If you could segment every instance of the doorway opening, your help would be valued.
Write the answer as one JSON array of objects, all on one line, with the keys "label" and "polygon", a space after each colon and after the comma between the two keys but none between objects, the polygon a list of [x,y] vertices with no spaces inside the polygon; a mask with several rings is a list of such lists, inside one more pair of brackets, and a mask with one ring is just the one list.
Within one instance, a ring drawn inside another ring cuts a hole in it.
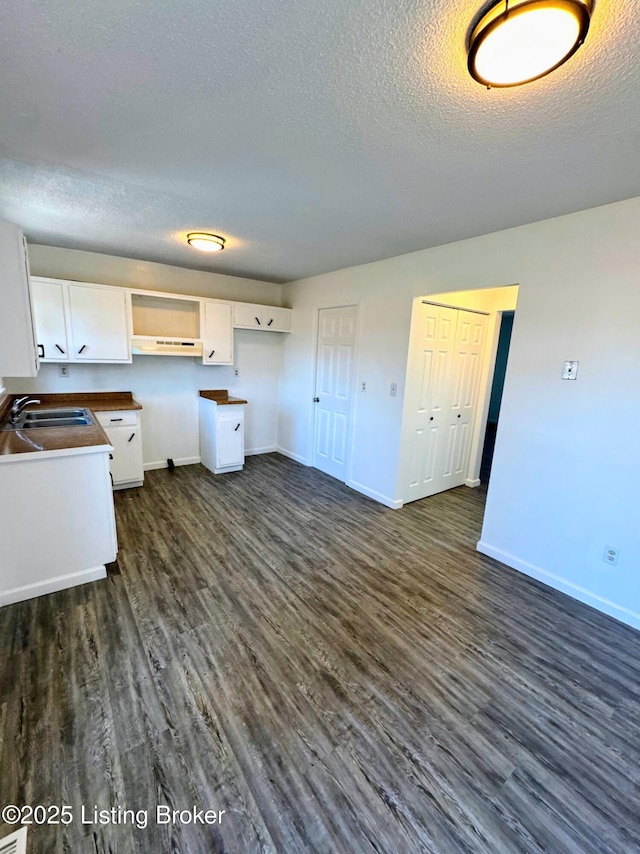
[{"label": "doorway opening", "polygon": [[488,485],[493,460],[499,415],[506,374],[508,356],[511,340],[515,311],[505,311],[501,313],[501,318],[492,384],[490,393],[487,419],[480,470],[480,480],[483,485]]},{"label": "doorway opening", "polygon": [[[414,300],[411,326],[403,414],[401,453],[401,496],[404,504],[462,485],[475,487],[481,484],[481,468],[502,317],[516,312],[518,285],[485,289],[431,294]],[[507,366],[504,358],[505,369],[497,380],[501,392]]]}]

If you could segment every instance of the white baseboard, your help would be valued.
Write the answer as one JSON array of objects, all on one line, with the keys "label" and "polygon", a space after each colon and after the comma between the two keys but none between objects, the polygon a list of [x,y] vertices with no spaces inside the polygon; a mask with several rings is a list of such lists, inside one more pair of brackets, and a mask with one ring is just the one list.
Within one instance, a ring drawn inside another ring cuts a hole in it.
[{"label": "white baseboard", "polygon": [[[199,456],[195,457],[191,457],[174,459],[174,465],[179,466],[197,464],[201,462],[201,458]],[[145,463],[143,468],[146,471],[167,468],[167,460]]]},{"label": "white baseboard", "polygon": [[144,485],[144,480],[138,480],[136,481],[131,481],[117,484],[113,484],[113,491],[117,491],[132,488],[138,488]]},{"label": "white baseboard", "polygon": [[481,482],[479,478],[474,479],[472,478],[467,478],[465,481],[465,485],[469,487],[474,488],[480,486]]},{"label": "white baseboard", "polygon": [[0,607],[34,598],[86,583],[106,578],[106,569],[103,565],[79,572],[55,577],[23,586],[0,592]]},{"label": "white baseboard", "polygon": [[483,541],[479,541],[476,547],[478,551],[501,562],[514,569],[580,601],[636,629],[640,629],[640,614],[634,612],[577,585],[572,582],[516,557]]},{"label": "white baseboard", "polygon": [[371,498],[381,504],[392,509],[400,509],[403,505],[403,501],[400,499],[393,499],[354,481],[348,481],[345,485],[366,496]]},{"label": "white baseboard", "polygon": [[273,444],[272,446],[268,446],[250,449],[245,449],[245,456],[256,455],[275,452],[279,449]]},{"label": "white baseboard", "polygon": [[283,455],[293,460],[306,466],[310,466],[311,462],[307,458],[300,455],[294,453],[288,450],[278,446],[274,450]]}]

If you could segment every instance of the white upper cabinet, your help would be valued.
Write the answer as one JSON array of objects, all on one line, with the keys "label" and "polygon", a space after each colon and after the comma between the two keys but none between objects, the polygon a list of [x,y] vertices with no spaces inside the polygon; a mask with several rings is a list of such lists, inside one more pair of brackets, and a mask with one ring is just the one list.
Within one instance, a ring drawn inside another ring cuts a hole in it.
[{"label": "white upper cabinet", "polygon": [[67,330],[63,282],[43,279],[38,279],[34,277],[31,281],[31,288],[36,328],[36,337],[40,360],[44,362],[69,361],[69,338]]},{"label": "white upper cabinet", "polygon": [[71,284],[69,290],[70,325],[73,341],[73,358],[78,361],[131,362],[130,339],[130,325],[128,321],[130,306],[127,293],[117,288],[78,284]]},{"label": "white upper cabinet", "polygon": [[131,339],[133,335],[136,353],[158,355],[189,355],[201,358],[204,365],[233,365],[233,327],[262,331],[289,332],[292,309],[141,290],[33,276],[31,280],[38,346],[41,359],[46,362],[128,363],[132,361]]},{"label": "white upper cabinet", "polygon": [[0,221],[0,377],[31,377],[37,375],[39,366],[36,346],[35,331],[31,301],[27,252],[22,232],[16,225]]},{"label": "white upper cabinet", "polygon": [[202,301],[202,319],[203,363],[211,365],[233,365],[233,344],[232,309],[230,304],[208,301]]},{"label": "white upper cabinet", "polygon": [[131,362],[130,340],[131,334],[131,305],[129,291],[115,287],[69,282],[63,280],[32,277],[31,284],[36,325],[36,337],[41,359],[47,362],[77,362],[126,363]]},{"label": "white upper cabinet", "polygon": [[291,331],[291,309],[285,308],[265,306],[256,304],[235,304],[234,309],[234,326],[238,328],[256,329],[260,331],[285,332]]}]

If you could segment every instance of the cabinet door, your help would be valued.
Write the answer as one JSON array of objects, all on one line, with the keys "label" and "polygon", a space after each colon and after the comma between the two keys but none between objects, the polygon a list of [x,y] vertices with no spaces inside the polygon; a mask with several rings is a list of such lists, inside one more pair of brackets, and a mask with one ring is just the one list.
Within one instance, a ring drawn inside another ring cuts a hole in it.
[{"label": "cabinet door", "polygon": [[203,324],[204,328],[202,333],[203,347],[203,363],[212,365],[217,364],[233,364],[233,332],[231,320],[231,305],[221,303],[203,302]]},{"label": "cabinet door", "polygon": [[218,416],[217,435],[217,456],[216,463],[219,468],[227,466],[244,464],[244,428],[242,415],[224,415]]},{"label": "cabinet door", "polygon": [[261,306],[257,305],[236,305],[234,308],[234,325],[238,327],[262,329]]},{"label": "cabinet door", "polygon": [[27,377],[36,376],[38,371],[38,362],[29,279],[28,261],[24,239],[20,230],[16,225],[0,221],[0,377]]},{"label": "cabinet door", "polygon": [[59,283],[31,279],[31,287],[36,328],[36,337],[41,361],[65,361],[69,359],[69,352],[64,303],[63,285]]},{"label": "cabinet door", "polygon": [[107,436],[114,449],[110,461],[110,470],[114,486],[129,483],[141,483],[144,477],[140,426],[124,426],[122,427],[111,427],[106,429]]},{"label": "cabinet door", "polygon": [[266,331],[290,331],[291,309],[280,308],[276,307],[263,307],[260,312],[261,326],[260,328]]},{"label": "cabinet door", "polygon": [[234,326],[244,328],[257,329],[261,331],[290,331],[290,323],[291,309],[258,305],[237,305],[234,309]]},{"label": "cabinet door", "polygon": [[81,361],[131,362],[130,350],[127,297],[124,291],[114,288],[102,288],[80,285],[69,285],[70,320],[73,342],[73,359]]}]

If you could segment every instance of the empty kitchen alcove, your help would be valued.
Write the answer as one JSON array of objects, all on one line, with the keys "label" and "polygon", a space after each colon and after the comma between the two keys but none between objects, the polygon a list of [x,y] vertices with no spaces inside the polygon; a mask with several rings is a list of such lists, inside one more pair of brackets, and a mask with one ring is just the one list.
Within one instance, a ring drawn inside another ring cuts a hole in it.
[{"label": "empty kitchen alcove", "polygon": [[200,303],[198,299],[167,297],[156,294],[132,294],[132,304],[133,336],[168,337],[195,339],[200,338]]}]

